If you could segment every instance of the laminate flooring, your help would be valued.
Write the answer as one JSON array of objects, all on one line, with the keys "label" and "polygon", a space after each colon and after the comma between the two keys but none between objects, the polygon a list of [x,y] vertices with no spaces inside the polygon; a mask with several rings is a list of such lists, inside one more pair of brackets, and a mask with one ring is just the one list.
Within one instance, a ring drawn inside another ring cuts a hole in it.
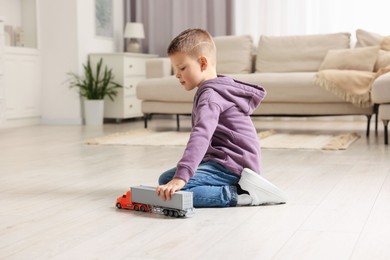
[{"label": "laminate flooring", "polygon": [[[156,186],[158,177],[164,171],[175,166],[185,147],[112,146],[83,145],[83,140],[107,134],[143,128],[143,121],[132,120],[117,124],[108,122],[102,126],[50,126],[40,125],[16,128],[0,129],[0,259],[345,259],[390,259],[390,147],[383,144],[383,129],[380,123],[378,137],[372,129],[369,139],[365,138],[365,122],[347,118],[334,120],[298,119],[253,119],[258,130],[274,129],[280,132],[299,133],[328,133],[357,132],[361,137],[345,151],[262,150],[262,175],[285,191],[289,198],[288,204],[272,206],[197,209],[193,217],[176,219],[154,214],[115,209],[115,200],[132,186],[141,184]],[[160,130],[175,130],[174,118],[156,117],[149,124],[150,128]],[[182,117],[182,128],[188,131],[190,124],[189,118]]]}]

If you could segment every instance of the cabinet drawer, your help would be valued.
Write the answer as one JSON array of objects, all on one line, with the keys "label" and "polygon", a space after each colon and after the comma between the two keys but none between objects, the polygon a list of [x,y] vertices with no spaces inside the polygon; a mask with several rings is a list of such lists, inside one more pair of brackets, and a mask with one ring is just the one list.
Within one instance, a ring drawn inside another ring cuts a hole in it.
[{"label": "cabinet drawer", "polygon": [[130,97],[126,97],[124,104],[125,117],[132,117],[141,116],[143,115],[141,111],[141,100],[138,99],[134,96]]},{"label": "cabinet drawer", "polygon": [[130,76],[137,75],[141,75],[141,76],[146,74],[145,61],[145,59],[137,58],[125,58],[124,61],[124,73],[125,77]]},{"label": "cabinet drawer", "polygon": [[124,81],[123,88],[124,96],[135,96],[136,94],[136,87],[139,82],[145,78],[143,77],[127,77],[129,78],[125,78]]}]

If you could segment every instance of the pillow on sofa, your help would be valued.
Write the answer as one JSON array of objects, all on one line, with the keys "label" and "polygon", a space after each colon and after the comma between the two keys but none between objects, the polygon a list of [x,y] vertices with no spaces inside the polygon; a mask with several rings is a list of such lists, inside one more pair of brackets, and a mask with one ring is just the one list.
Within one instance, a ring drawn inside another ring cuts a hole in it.
[{"label": "pillow on sofa", "polygon": [[376,33],[366,31],[361,29],[357,29],[356,32],[356,37],[357,41],[355,47],[362,47],[375,46],[379,46],[384,37],[384,36],[381,35]]},{"label": "pillow on sofa", "polygon": [[356,35],[357,41],[355,46],[356,48],[360,47],[375,46],[380,46],[381,50],[379,51],[377,60],[374,67],[374,71],[376,72],[381,68],[387,67],[390,63],[390,36],[384,36],[377,33],[369,32],[361,29],[357,29],[356,31]]},{"label": "pillow on sofa", "polygon": [[374,71],[377,72],[380,68],[384,68],[390,65],[390,51],[380,50],[379,49],[378,56],[378,57],[374,67]]},{"label": "pillow on sofa", "polygon": [[382,68],[388,67],[390,64],[390,36],[386,36],[388,37],[384,37],[380,43],[380,46],[381,50],[379,50],[378,56],[374,69],[375,72]]},{"label": "pillow on sofa", "polygon": [[350,33],[335,33],[333,34],[305,35],[293,36],[261,36],[258,47],[256,62],[256,72],[304,72],[317,71],[329,49],[345,49],[350,47]]},{"label": "pillow on sofa", "polygon": [[349,49],[343,49],[329,50],[326,56],[319,69],[320,70],[331,69],[352,70],[369,71],[373,71],[375,63],[377,59],[379,48],[379,46],[374,46],[370,47],[359,48]]},{"label": "pillow on sofa", "polygon": [[252,73],[252,63],[253,41],[251,36],[221,36],[213,38],[217,49],[217,72],[220,74],[233,74]]},{"label": "pillow on sofa", "polygon": [[380,47],[381,49],[386,51],[390,51],[390,36],[386,36],[388,37],[384,37],[380,43]]}]

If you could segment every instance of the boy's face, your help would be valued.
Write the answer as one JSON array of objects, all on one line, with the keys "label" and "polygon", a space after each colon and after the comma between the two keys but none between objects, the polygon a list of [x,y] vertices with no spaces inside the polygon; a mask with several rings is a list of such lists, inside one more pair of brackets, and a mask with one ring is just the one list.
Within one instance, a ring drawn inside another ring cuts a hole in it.
[{"label": "boy's face", "polygon": [[170,56],[174,71],[175,75],[179,80],[181,85],[188,91],[193,89],[198,86],[201,82],[205,80],[202,65],[200,59],[198,60],[191,56],[184,53],[179,52],[171,55]]}]

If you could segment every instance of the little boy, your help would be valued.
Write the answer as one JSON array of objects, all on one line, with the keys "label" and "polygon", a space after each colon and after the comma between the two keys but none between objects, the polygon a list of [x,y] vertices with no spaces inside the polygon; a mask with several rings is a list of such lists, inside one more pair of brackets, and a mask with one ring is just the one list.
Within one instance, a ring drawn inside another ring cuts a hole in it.
[{"label": "little boy", "polygon": [[169,200],[174,193],[179,190],[193,191],[194,207],[225,207],[241,205],[257,205],[273,203],[286,203],[286,197],[278,188],[259,175],[260,169],[260,146],[255,128],[251,120],[250,115],[266,95],[266,91],[261,87],[237,81],[229,77],[216,75],[216,48],[210,33],[201,29],[189,29],[184,31],[172,40],[168,48],[168,54],[171,60],[175,74],[183,87],[188,91],[198,88],[194,98],[192,114],[192,128],[190,137],[183,155],[175,168],[167,171],[160,176],[156,194],[161,196],[163,200]]}]

